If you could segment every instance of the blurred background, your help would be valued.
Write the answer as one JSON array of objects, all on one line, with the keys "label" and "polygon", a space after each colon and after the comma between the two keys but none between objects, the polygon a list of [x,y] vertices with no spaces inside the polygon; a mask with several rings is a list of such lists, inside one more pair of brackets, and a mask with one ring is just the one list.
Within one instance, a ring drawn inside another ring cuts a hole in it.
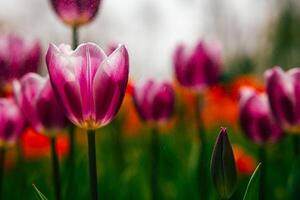
[{"label": "blurred background", "polygon": [[[105,49],[116,43],[123,43],[128,47],[130,58],[130,79],[134,82],[149,77],[173,81],[173,53],[178,43],[185,43],[192,47],[201,39],[217,43],[222,51],[222,82],[205,92],[204,99],[203,120],[208,133],[210,154],[220,126],[228,127],[239,173],[239,188],[232,199],[242,199],[249,178],[258,162],[257,146],[245,137],[239,127],[239,107],[238,94],[241,87],[250,86],[258,90],[263,90],[263,71],[278,64],[285,69],[300,66],[300,0],[145,0],[103,0],[98,15],[92,23],[79,29],[80,43],[90,41],[97,43]],[[139,118],[133,106],[130,92],[127,91],[123,105],[116,119],[111,124],[100,130],[101,134],[97,134],[97,161],[100,180],[99,186],[101,199],[151,199],[148,184],[149,167],[148,148],[150,129]],[[199,141],[194,120],[194,96],[174,85],[178,99],[175,116],[165,125],[160,127],[161,135],[159,174],[160,195],[161,199],[199,199],[195,180],[199,150]],[[49,157],[50,145],[49,140],[29,128],[23,136],[18,146],[8,153],[4,189],[4,195],[10,199],[32,199],[33,193],[31,184],[35,183],[38,187],[49,199],[53,199],[53,192]],[[55,14],[48,0],[0,0],[0,34],[15,32],[30,38],[38,38],[42,44],[44,57],[49,43],[71,43],[71,30],[61,22]],[[62,188],[67,199],[85,199],[89,194],[87,174],[87,158],[86,135],[77,129],[76,142],[76,163],[73,190],[69,190],[67,158],[69,146],[67,133],[59,137],[57,147],[61,160]],[[291,152],[290,137],[286,137],[275,146],[268,146],[267,153],[269,157],[267,172],[269,193],[267,199],[287,199],[286,187],[293,157]],[[43,73],[46,74],[45,62],[42,58]],[[11,187],[18,182],[18,188]],[[217,199],[214,192],[211,199]]]},{"label": "blurred background", "polygon": [[[200,39],[218,42],[222,49],[222,54],[226,62],[255,57],[253,65],[257,68],[266,68],[273,64],[295,64],[293,60],[299,48],[299,15],[299,1],[287,0],[228,0],[224,1],[220,0],[130,0],[126,1],[118,0],[103,0],[98,16],[94,22],[80,30],[80,42],[93,41],[104,47],[112,43],[123,43],[127,45],[131,56],[131,74],[134,80],[147,76],[172,79],[172,56],[174,48],[178,43],[183,42],[191,45]],[[0,32],[18,32],[41,40],[45,51],[49,42],[60,43],[70,43],[71,32],[57,17],[51,8],[48,0],[12,0],[0,2]],[[226,69],[237,67],[236,64],[231,63],[225,66]],[[289,5],[293,2],[293,6]]]}]

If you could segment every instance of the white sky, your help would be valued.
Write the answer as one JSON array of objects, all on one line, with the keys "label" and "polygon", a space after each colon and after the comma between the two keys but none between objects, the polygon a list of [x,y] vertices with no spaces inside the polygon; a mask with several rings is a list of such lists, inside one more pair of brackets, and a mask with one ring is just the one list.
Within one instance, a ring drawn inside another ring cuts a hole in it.
[{"label": "white sky", "polygon": [[[229,56],[232,52],[239,51],[250,52],[254,50],[261,37],[265,30],[265,26],[272,16],[276,15],[275,4],[275,0],[154,0],[103,0],[101,8],[98,15],[93,23],[84,27],[80,31],[80,42],[91,41],[105,47],[112,42],[124,43],[128,48],[130,55],[130,69],[131,77],[136,80],[146,77],[161,77],[170,79],[172,75],[172,54],[175,47],[178,42],[185,42],[191,45],[200,38],[217,41],[222,45],[224,54]],[[71,31],[61,23],[55,15],[50,6],[48,0],[10,0],[8,1],[0,0],[0,29],[3,32],[12,31],[32,37],[38,37],[42,41],[45,53],[49,42],[60,43],[70,43]]]}]

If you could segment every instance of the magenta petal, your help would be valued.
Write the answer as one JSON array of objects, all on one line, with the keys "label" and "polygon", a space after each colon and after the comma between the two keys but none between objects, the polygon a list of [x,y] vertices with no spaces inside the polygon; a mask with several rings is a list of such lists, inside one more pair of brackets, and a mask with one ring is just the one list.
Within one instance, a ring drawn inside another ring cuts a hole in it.
[{"label": "magenta petal", "polygon": [[279,125],[273,120],[268,100],[266,94],[258,94],[254,91],[247,89],[242,90],[240,109],[240,120],[241,126],[244,131],[248,137],[256,143],[275,142],[279,140],[283,134],[283,132]]},{"label": "magenta petal", "polygon": [[20,136],[23,130],[25,123],[24,118],[19,108],[13,99],[9,98],[0,98],[0,140],[3,142],[11,143],[16,141]]}]

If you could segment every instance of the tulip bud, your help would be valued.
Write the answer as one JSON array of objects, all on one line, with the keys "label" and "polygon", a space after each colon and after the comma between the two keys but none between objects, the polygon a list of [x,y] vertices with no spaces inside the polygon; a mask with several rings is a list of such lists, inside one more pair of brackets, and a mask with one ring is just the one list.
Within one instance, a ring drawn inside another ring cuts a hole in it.
[{"label": "tulip bud", "polygon": [[0,145],[10,144],[16,142],[16,141],[20,136],[23,130],[25,123],[22,113],[16,103],[14,99],[10,98],[0,98]]},{"label": "tulip bud", "polygon": [[95,17],[97,15],[101,0],[50,0],[51,3],[56,13],[64,23],[65,23],[72,26],[78,26],[86,24],[92,21]]},{"label": "tulip bud", "polygon": [[43,132],[44,129],[48,130],[53,130],[65,128],[68,122],[61,107],[58,103],[56,99],[53,91],[48,77],[44,78],[34,73],[28,73],[19,81],[14,81],[13,85],[16,98],[18,104],[24,114],[31,125],[33,127],[38,131]]},{"label": "tulip bud", "polygon": [[201,41],[197,45],[193,51],[189,52],[187,50],[183,45],[178,46],[175,52],[174,57],[174,69],[176,77],[178,81],[181,85],[186,87],[191,88],[198,90],[202,90],[205,87],[214,84],[218,81],[220,73],[220,64],[221,66],[219,49],[214,46],[210,45],[210,46]]},{"label": "tulip bud", "polygon": [[248,138],[249,138],[254,142],[258,144],[268,142],[275,142],[279,140],[283,136],[283,132],[281,128],[275,121],[273,118],[267,96],[265,93],[256,93],[253,89],[249,88],[242,88],[241,92],[240,105],[240,123],[242,128],[246,134]]},{"label": "tulip bud", "polygon": [[96,129],[109,123],[116,115],[120,107],[124,97],[128,80],[129,70],[129,62],[127,50],[122,44],[113,52],[108,57],[101,48],[95,44],[91,43],[85,43],[78,46],[76,50],[72,51],[70,46],[62,44],[58,47],[51,43],[46,56],[46,61],[52,85],[57,97],[62,104],[68,118],[76,125],[85,129]]},{"label": "tulip bud", "polygon": [[288,71],[289,72],[285,72],[279,67],[274,67],[273,69],[267,70],[265,74],[267,82],[267,92],[273,114],[275,118],[284,129],[288,130],[288,132],[300,132],[300,68],[295,68]]},{"label": "tulip bud", "polygon": [[232,148],[228,138],[226,128],[221,128],[221,130],[215,144],[212,156],[211,165],[211,169],[212,179],[215,187],[218,193],[222,199],[229,199],[232,195],[235,189],[237,181],[237,175],[234,157]]},{"label": "tulip bud", "polygon": [[172,116],[174,109],[175,99],[175,95],[172,87],[169,83],[163,82],[156,82],[152,80],[149,80],[138,86],[134,87],[133,96],[134,102],[137,110],[141,118],[146,121],[162,122],[168,119]]},{"label": "tulip bud", "polygon": [[0,40],[0,64],[1,68],[0,73],[0,83],[1,83],[22,77],[25,74],[29,72],[37,72],[39,66],[41,54],[41,48],[39,42],[35,41],[26,40],[17,35],[13,34],[9,34],[1,37]]}]

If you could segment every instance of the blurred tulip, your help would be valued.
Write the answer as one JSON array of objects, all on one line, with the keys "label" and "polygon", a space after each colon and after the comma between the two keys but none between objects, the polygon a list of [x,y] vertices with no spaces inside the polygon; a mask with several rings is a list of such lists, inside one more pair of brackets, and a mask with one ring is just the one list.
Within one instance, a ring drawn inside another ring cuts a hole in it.
[{"label": "blurred tulip", "polygon": [[245,151],[242,147],[235,145],[234,144],[233,149],[234,155],[237,169],[240,175],[251,175],[254,171],[256,169],[257,163],[256,159]]},{"label": "blurred tulip", "polygon": [[14,91],[16,99],[22,111],[31,125],[38,131],[49,131],[58,130],[66,127],[68,122],[61,107],[58,103],[56,99],[53,91],[48,77],[44,78],[34,73],[28,73],[19,81],[14,81]]},{"label": "blurred tulip", "polygon": [[265,93],[258,93],[253,90],[254,89],[248,88],[241,89],[240,108],[240,120],[241,126],[244,131],[249,138],[256,143],[276,142],[283,136],[283,132],[279,125],[275,121],[273,118],[267,96]]},{"label": "blurred tulip", "polygon": [[267,92],[270,103],[275,119],[280,123],[282,127],[290,132],[300,132],[300,68],[296,68],[292,69],[285,73],[280,67],[274,67],[273,69],[267,70],[265,74],[267,82]]},{"label": "blurred tulip", "polygon": [[168,119],[172,116],[174,110],[175,98],[174,90],[170,84],[165,82],[156,82],[152,80],[148,80],[140,85],[134,87],[133,96],[134,102],[137,110],[141,118],[146,121],[150,121],[159,122],[164,121]]},{"label": "blurred tulip", "polygon": [[96,129],[110,122],[119,110],[124,97],[128,80],[129,66],[128,54],[126,48],[122,45],[117,48],[113,53],[107,56],[100,47],[92,43],[86,43],[81,45],[73,52],[69,46],[63,44],[58,47],[51,43],[47,53],[46,60],[51,81],[57,96],[64,107],[68,118],[76,125],[85,129]]},{"label": "blurred tulip", "polygon": [[181,45],[177,47],[174,56],[174,69],[176,77],[179,83],[183,86],[201,91],[205,87],[214,84],[218,81],[220,74],[221,61],[220,60],[220,52],[216,45],[210,45],[206,44],[201,40],[197,45],[193,51],[188,51],[185,46]]},{"label": "blurred tulip", "polygon": [[36,72],[39,66],[41,54],[41,48],[39,42],[35,41],[28,41],[19,36],[12,34],[8,34],[0,37],[0,64],[1,68],[0,73],[0,83],[2,84],[7,81],[10,81],[14,79],[18,79],[28,72]]},{"label": "blurred tulip", "polygon": [[223,199],[229,199],[232,195],[235,189],[237,182],[237,175],[234,157],[233,151],[229,140],[228,137],[226,128],[221,128],[221,130],[215,144],[212,156],[211,163],[211,169],[212,179],[216,189],[222,200]]},{"label": "blurred tulip", "polygon": [[64,23],[65,23],[72,26],[78,26],[86,24],[92,21],[97,14],[101,1],[102,0],[50,0],[51,3],[56,13]]},{"label": "blurred tulip", "polygon": [[3,145],[15,143],[16,141],[20,136],[23,130],[25,123],[22,113],[13,98],[0,98],[0,145],[3,146]]}]

